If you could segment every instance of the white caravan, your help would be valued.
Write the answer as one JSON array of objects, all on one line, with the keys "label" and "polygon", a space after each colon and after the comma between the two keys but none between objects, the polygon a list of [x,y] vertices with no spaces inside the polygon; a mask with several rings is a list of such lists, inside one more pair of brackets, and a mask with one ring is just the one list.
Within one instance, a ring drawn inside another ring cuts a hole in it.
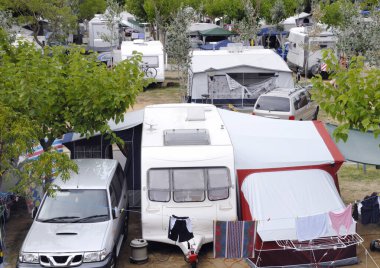
[{"label": "white caravan", "polygon": [[[220,116],[218,109],[214,105],[200,104],[164,104],[145,107],[143,126],[141,157],[141,190],[142,235],[145,240],[160,242],[179,246],[189,261],[194,267],[194,259],[189,258],[195,256],[195,260],[202,245],[213,241],[213,220],[237,220],[236,189],[236,183],[234,161],[234,153],[229,134]],[[190,217],[194,238],[186,242],[176,242],[168,239],[169,218],[173,215],[180,217]]]},{"label": "white caravan", "polygon": [[141,39],[137,39],[133,41],[123,41],[121,47],[121,61],[130,58],[133,54],[134,51],[138,52],[142,54],[142,67],[146,77],[154,79],[154,81],[160,83],[164,82],[165,76],[165,72],[163,46],[160,41],[145,41]]},{"label": "white caravan", "polygon": [[330,48],[333,49],[335,48],[337,41],[337,37],[330,31],[323,31],[319,33],[315,36],[310,36],[311,27],[297,27],[290,29],[288,40],[289,42],[289,49],[287,57],[287,62],[290,68],[296,71],[300,69],[301,73],[305,73],[305,66],[306,66],[308,74],[315,75],[321,72],[321,68],[322,50]]},{"label": "white caravan", "polygon": [[[88,32],[89,37],[89,41],[88,45],[90,49],[97,51],[109,51],[113,49],[119,45],[119,27],[116,23],[112,29],[107,25],[107,21],[103,16],[103,14],[95,14],[95,17],[89,21]],[[111,42],[104,40],[106,36]]]}]

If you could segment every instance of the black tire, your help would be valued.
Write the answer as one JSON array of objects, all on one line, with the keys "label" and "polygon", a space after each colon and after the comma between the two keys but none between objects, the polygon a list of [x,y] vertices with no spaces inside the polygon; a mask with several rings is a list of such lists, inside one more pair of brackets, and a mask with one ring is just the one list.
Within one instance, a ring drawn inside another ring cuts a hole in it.
[{"label": "black tire", "polygon": [[316,75],[320,74],[320,69],[318,64],[313,65],[310,69],[310,72],[312,76],[316,76]]},{"label": "black tire", "polygon": [[317,120],[318,115],[319,111],[319,106],[318,106],[313,116],[313,119],[311,120]]},{"label": "black tire", "polygon": [[117,268],[117,263],[116,250],[114,250],[111,257],[110,266],[108,267],[113,268]]},{"label": "black tire", "polygon": [[372,240],[370,244],[370,250],[372,251],[376,251],[376,241],[374,240]]}]

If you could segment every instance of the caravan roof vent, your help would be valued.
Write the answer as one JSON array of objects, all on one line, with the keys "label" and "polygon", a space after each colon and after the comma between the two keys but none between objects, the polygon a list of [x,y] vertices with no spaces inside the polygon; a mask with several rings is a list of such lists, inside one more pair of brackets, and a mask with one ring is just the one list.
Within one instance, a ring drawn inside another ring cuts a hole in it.
[{"label": "caravan roof vent", "polygon": [[192,107],[187,109],[187,116],[186,121],[204,121],[205,119],[205,111],[203,107]]},{"label": "caravan roof vent", "polygon": [[164,130],[164,145],[167,146],[190,145],[210,145],[210,138],[209,133],[207,129],[172,129],[168,130]]}]

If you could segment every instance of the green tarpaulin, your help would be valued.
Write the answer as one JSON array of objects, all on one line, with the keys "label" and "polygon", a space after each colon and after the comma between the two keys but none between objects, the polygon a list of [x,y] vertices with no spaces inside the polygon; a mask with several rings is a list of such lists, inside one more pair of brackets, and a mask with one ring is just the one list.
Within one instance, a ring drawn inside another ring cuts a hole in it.
[{"label": "green tarpaulin", "polygon": [[228,36],[235,35],[237,34],[230,31],[226,30],[222,28],[212,28],[214,29],[210,29],[204,30],[199,32],[201,36],[220,36]]}]

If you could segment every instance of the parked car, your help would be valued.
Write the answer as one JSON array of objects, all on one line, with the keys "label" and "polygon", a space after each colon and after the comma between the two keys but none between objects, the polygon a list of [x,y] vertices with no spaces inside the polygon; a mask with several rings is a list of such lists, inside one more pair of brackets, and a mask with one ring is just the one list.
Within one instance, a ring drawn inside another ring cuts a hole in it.
[{"label": "parked car", "polygon": [[254,115],[277,119],[300,120],[316,120],[318,115],[319,110],[319,106],[311,99],[311,95],[307,88],[296,88],[292,89],[286,88],[279,88],[264,94],[260,96],[255,104],[253,112]]},{"label": "parked car", "polygon": [[54,181],[59,187],[54,196],[45,195],[39,208],[33,211],[34,221],[23,243],[19,256],[17,267],[21,268],[42,267],[52,267],[111,268],[116,266],[117,257],[123,241],[127,235],[128,225],[128,209],[127,185],[124,173],[117,161],[109,159],[84,159],[76,160],[79,170],[77,175],[73,173],[68,181],[64,183],[59,177]]}]

